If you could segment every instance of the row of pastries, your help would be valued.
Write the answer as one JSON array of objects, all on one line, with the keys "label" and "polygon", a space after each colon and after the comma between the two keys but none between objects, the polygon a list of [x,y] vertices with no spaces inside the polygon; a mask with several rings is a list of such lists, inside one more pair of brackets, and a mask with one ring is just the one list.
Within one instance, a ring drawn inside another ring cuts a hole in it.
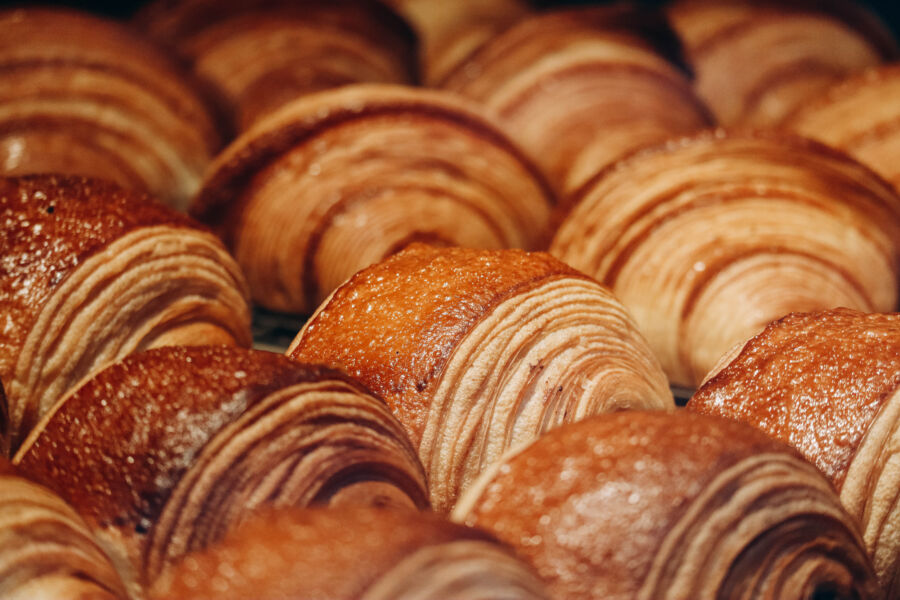
[{"label": "row of pastries", "polygon": [[[900,77],[897,41],[877,18],[852,1],[674,0],[658,10],[627,3],[539,11],[522,1],[356,0],[153,0],[125,23],[70,9],[26,8],[0,10],[0,442],[0,599],[162,600],[218,598],[393,599],[779,598],[805,600],[900,597],[900,186]],[[280,346],[252,327],[261,316],[285,323],[293,341]]]}]

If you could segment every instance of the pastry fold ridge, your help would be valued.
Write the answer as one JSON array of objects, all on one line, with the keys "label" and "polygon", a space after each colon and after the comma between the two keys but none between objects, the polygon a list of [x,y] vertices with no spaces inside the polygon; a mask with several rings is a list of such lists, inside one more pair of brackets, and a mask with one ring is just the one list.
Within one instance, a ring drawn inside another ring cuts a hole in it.
[{"label": "pastry fold ridge", "polygon": [[6,600],[60,599],[81,600],[127,600],[125,589],[110,560],[103,552],[78,514],[60,498],[47,489],[21,477],[6,459],[0,459],[0,595]]},{"label": "pastry fold ridge", "polygon": [[[325,598],[332,600],[490,600],[498,598],[513,600],[547,600],[542,584],[528,567],[486,532],[453,524],[429,513],[403,513],[359,507],[335,509],[277,510],[259,516],[207,551],[190,555],[158,581],[153,600],[235,600],[256,597]],[[296,561],[297,549],[302,549],[304,560]]]},{"label": "pastry fold ridge", "polygon": [[714,414],[743,421],[793,446],[832,480],[849,512],[862,523],[864,539],[889,598],[900,595],[900,580],[897,575],[900,559],[900,466],[900,328],[900,314],[867,314],[847,309],[793,314],[767,326],[765,330],[736,348],[713,372],[687,405],[697,413]]},{"label": "pastry fold ridge", "polygon": [[531,440],[552,427],[596,413],[631,408],[670,410],[674,404],[662,370],[625,308],[602,286],[545,254],[516,251],[486,251],[436,248],[418,244],[356,275],[325,302],[298,335],[286,353],[293,359],[339,367],[384,398],[409,434],[428,473],[433,505],[440,510],[449,510],[463,488],[510,447]]},{"label": "pastry fold ridge", "polygon": [[5,33],[0,43],[0,164],[4,175],[61,173],[109,179],[127,187],[152,194],[175,208],[184,209],[200,184],[203,172],[222,143],[216,123],[205,101],[183,71],[159,49],[120,24],[70,10],[25,8],[0,11],[0,25]]},{"label": "pastry fold ridge", "polygon": [[686,56],[696,75],[693,87],[714,112],[719,123],[726,126],[742,125],[763,127],[779,125],[795,110],[816,99],[831,85],[852,74],[897,58],[898,48],[891,32],[860,3],[843,0],[812,1],[808,0],[773,1],[767,0],[678,0],[667,7],[670,22],[683,41]]},{"label": "pastry fold ridge", "polygon": [[558,191],[564,195],[578,188],[600,168],[639,148],[698,131],[714,124],[706,108],[693,92],[687,75],[669,59],[677,57],[678,43],[660,15],[649,9],[623,4],[605,7],[562,10],[522,19],[472,52],[437,85],[478,101],[497,116],[504,130],[536,159]]},{"label": "pastry fold ridge", "polygon": [[900,270],[900,198],[884,180],[844,154],[809,140],[771,132],[728,132],[715,130],[638,153],[601,172],[577,194],[550,247],[551,254],[609,286],[631,312],[659,357],[671,381],[688,386],[697,385],[728,349],[789,312],[845,306],[868,311],[889,311],[896,308]]},{"label": "pastry fold ridge", "polygon": [[687,413],[627,412],[596,416],[555,429],[496,463],[460,500],[453,512],[453,520],[487,529],[512,546],[544,578],[554,599],[622,598],[650,600],[686,598],[810,598],[826,592],[838,597],[881,598],[881,593],[854,519],[845,511],[827,479],[789,447],[741,423]]},{"label": "pastry fold ridge", "polygon": [[384,403],[334,371],[297,364],[277,354],[223,346],[189,347],[169,346],[131,355],[103,370],[64,397],[32,433],[14,459],[26,474],[60,494],[82,514],[94,533],[126,569],[128,583],[134,590],[152,583],[167,566],[185,554],[209,546],[261,507],[359,504],[412,509],[428,507],[425,478],[414,449]]},{"label": "pastry fold ridge", "polygon": [[61,395],[93,370],[136,350],[177,343],[250,345],[250,310],[243,275],[218,238],[194,221],[148,197],[99,180],[59,176],[27,176],[0,180],[0,210],[3,218],[2,265],[0,272],[0,303],[7,323],[0,333],[0,374],[8,395],[11,443],[13,450]]},{"label": "pastry fold ridge", "polygon": [[134,19],[135,24],[159,42],[170,46],[190,64],[194,73],[214,91],[239,130],[244,130],[289,101],[310,93],[353,83],[385,83],[412,84],[416,81],[415,36],[409,25],[385,4],[372,0],[254,0],[248,1],[162,0],[143,6]]},{"label": "pastry fold ridge", "polygon": [[271,309],[309,314],[335,288],[359,270],[399,250],[412,241],[486,248],[533,248],[545,242],[553,195],[533,164],[481,112],[479,107],[444,92],[374,84],[351,86],[323,92],[290,103],[239,137],[216,161],[192,207],[192,214],[218,228],[247,274],[255,301]]}]

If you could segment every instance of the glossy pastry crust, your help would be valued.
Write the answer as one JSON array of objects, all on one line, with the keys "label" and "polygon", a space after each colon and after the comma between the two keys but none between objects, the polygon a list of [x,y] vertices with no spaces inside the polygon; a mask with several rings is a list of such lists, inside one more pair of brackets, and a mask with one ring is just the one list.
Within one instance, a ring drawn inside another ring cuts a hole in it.
[{"label": "glossy pastry crust", "polygon": [[21,477],[16,469],[5,459],[0,458],[0,595],[6,600],[54,599],[89,600],[126,600],[125,589],[109,559],[93,539],[87,527],[75,511],[52,492]]},{"label": "glossy pastry crust", "polygon": [[476,100],[495,113],[508,134],[536,159],[561,194],[576,190],[599,169],[634,150],[711,126],[713,122],[704,104],[693,94],[687,74],[676,65],[679,58],[679,43],[658,11],[622,3],[609,6],[552,11],[523,19],[474,50],[439,82],[439,86]]},{"label": "glossy pastry crust", "polygon": [[[158,582],[153,597],[159,600],[223,600],[256,597],[325,598],[332,600],[412,600],[437,600],[451,598],[509,598],[519,600],[538,600],[545,597],[537,579],[503,547],[483,531],[452,524],[429,513],[406,513],[369,509],[330,509],[271,512],[256,518],[231,535],[221,544],[205,552],[190,556]],[[294,560],[298,549],[303,549],[303,560]]]},{"label": "glossy pastry crust", "polygon": [[843,0],[812,1],[806,0],[775,1],[771,0],[680,0],[670,4],[667,9],[671,23],[683,41],[686,55],[696,75],[695,88],[714,112],[719,123],[726,126],[738,125],[769,126],[777,125],[794,110],[815,99],[831,85],[849,75],[897,57],[899,48],[890,31],[860,3]]},{"label": "glossy pastry crust", "polygon": [[870,314],[844,309],[792,315],[768,325],[763,332],[749,340],[730,360],[724,361],[692,398],[687,407],[694,412],[719,415],[745,422],[793,446],[833,481],[849,511],[862,523],[866,541],[884,586],[893,594],[899,589],[896,575],[900,547],[893,533],[900,517],[897,499],[900,486],[895,466],[900,393],[900,314]]},{"label": "glossy pastry crust", "polygon": [[634,315],[673,383],[696,386],[727,349],[788,312],[846,306],[869,311],[892,311],[896,305],[900,264],[900,198],[886,182],[842,153],[812,141],[780,133],[718,130],[679,140],[638,153],[599,173],[577,194],[550,247],[550,253],[608,285]]},{"label": "glossy pastry crust", "polygon": [[668,409],[674,406],[661,369],[628,315],[608,292],[588,278],[544,253],[436,248],[418,244],[355,275],[323,304],[288,348],[288,356],[300,361],[321,363],[342,369],[384,398],[410,434],[429,473],[433,502],[438,509],[449,509],[461,489],[508,446],[533,438],[548,428],[596,412],[626,408]]},{"label": "glossy pastry crust", "polygon": [[28,176],[0,179],[0,213],[4,222],[1,240],[0,305],[6,324],[0,331],[0,376],[4,381],[10,407],[12,446],[16,447],[39,418],[63,392],[95,368],[135,350],[177,342],[250,344],[250,315],[244,278],[218,239],[189,218],[145,196],[99,180],[62,176]]},{"label": "glossy pastry crust", "polygon": [[4,175],[14,175],[55,172],[109,179],[133,189],[149,192],[172,206],[183,209],[201,181],[202,173],[221,143],[217,127],[204,101],[183,71],[158,48],[119,24],[75,11],[60,9],[20,8],[0,11],[0,26],[4,33],[0,46],[0,164]]},{"label": "glossy pastry crust", "polygon": [[625,412],[597,416],[555,429],[524,448],[509,454],[464,495],[453,512],[454,520],[488,529],[526,558],[546,581],[554,599],[631,598],[659,600],[669,598],[810,598],[826,591],[841,597],[879,598],[880,592],[853,519],[842,508],[836,494],[822,475],[786,446],[749,427],[734,422],[686,413]]},{"label": "glossy pastry crust", "polygon": [[532,163],[474,105],[445,92],[381,85],[358,85],[321,93],[291,103],[238,138],[216,161],[191,209],[194,215],[218,228],[246,271],[257,303],[278,310],[308,313],[352,274],[417,240],[470,247],[537,247],[545,238],[553,195]]},{"label": "glossy pastry crust", "polygon": [[219,346],[167,347],[132,355],[96,374],[61,400],[34,431],[14,459],[24,471],[65,498],[130,569],[131,583],[149,583],[178,556],[210,545],[259,506],[305,506],[311,504],[367,504],[412,507],[428,506],[424,475],[405,434],[381,402],[335,371],[295,363],[277,354]]}]

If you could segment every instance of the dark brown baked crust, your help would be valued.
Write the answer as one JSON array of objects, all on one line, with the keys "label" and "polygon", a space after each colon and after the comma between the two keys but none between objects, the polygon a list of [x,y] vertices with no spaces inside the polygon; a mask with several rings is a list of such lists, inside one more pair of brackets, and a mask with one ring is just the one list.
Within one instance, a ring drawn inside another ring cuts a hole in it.
[{"label": "dark brown baked crust", "polygon": [[[0,333],[0,376],[4,381],[10,409],[12,444],[16,448],[42,413],[67,389],[100,364],[138,349],[189,339],[194,343],[250,343],[250,315],[243,276],[218,239],[198,223],[143,194],[125,190],[112,183],[72,176],[42,175],[0,179],[0,214],[3,220],[3,235],[0,239],[0,307],[6,322]],[[109,302],[97,301],[112,295]]]},{"label": "dark brown baked crust", "polygon": [[385,399],[416,440],[424,427],[430,403],[428,395],[460,340],[498,304],[507,298],[554,277],[584,277],[548,254],[517,251],[490,252],[455,248],[444,248],[415,244],[391,258],[358,273],[334,293],[310,320],[287,353],[297,361],[326,364],[343,370]]},{"label": "dark brown baked crust", "polygon": [[557,428],[502,461],[464,496],[454,511],[454,519],[487,529],[519,551],[546,580],[555,598],[635,597],[640,598],[813,596],[817,589],[833,589],[850,597],[879,598],[879,590],[855,525],[825,479],[788,447],[743,424],[682,412],[672,414],[629,412],[601,415]]},{"label": "dark brown baked crust", "polygon": [[7,598],[65,598],[75,600],[123,600],[127,597],[124,587],[111,562],[98,545],[77,513],[60,498],[46,489],[25,479],[6,459],[0,458],[0,596]]},{"label": "dark brown baked crust", "polygon": [[620,303],[602,286],[546,254],[509,250],[494,251],[436,247],[414,244],[398,254],[355,275],[323,304],[288,349],[288,355],[300,361],[320,363],[345,370],[384,398],[414,441],[429,478],[432,503],[437,510],[449,510],[461,491],[508,448],[534,438],[550,428],[590,414],[632,408],[666,410],[675,407],[663,373],[653,353]]},{"label": "dark brown baked crust", "polygon": [[341,374],[325,368],[298,364],[280,355],[223,346],[187,347],[170,346],[128,356],[90,378],[60,401],[30,436],[15,458],[22,471],[57,492],[83,515],[90,526],[130,565],[132,580],[142,584],[153,580],[165,566],[187,552],[208,546],[261,505],[288,506],[362,504],[426,507],[428,503],[424,474],[402,429],[380,401]]},{"label": "dark brown baked crust", "polygon": [[[431,555],[419,573],[406,571],[404,593],[411,594],[419,587],[417,598],[440,599],[451,593],[456,597],[469,597],[464,592],[477,593],[481,585],[504,597],[539,598],[538,586],[524,565],[519,566],[493,538],[482,531],[453,524],[429,513],[404,513],[370,509],[314,510],[270,512],[249,522],[218,546],[202,553],[192,555],[159,582],[154,597],[160,599],[234,599],[256,597],[325,598],[332,600],[352,600],[372,597],[372,588],[386,579],[399,577],[394,569],[419,553]],[[453,569],[453,561],[458,561],[461,578],[457,585],[439,590],[441,567]],[[508,580],[506,589],[498,585],[504,579]],[[304,559],[295,560],[299,550]]]},{"label": "dark brown baked crust", "polygon": [[847,469],[871,423],[885,402],[900,384],[900,314],[867,314],[845,308],[813,313],[792,314],[767,326],[764,331],[747,342],[737,356],[709,379],[691,398],[688,408],[694,412],[719,415],[748,423],[793,446],[812,462],[840,488]]}]

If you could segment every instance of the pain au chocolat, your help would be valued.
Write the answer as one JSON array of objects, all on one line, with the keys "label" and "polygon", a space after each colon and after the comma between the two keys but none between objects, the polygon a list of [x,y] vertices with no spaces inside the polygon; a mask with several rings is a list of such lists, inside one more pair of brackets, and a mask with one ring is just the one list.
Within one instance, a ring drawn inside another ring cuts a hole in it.
[{"label": "pain au chocolat", "polygon": [[0,145],[0,175],[63,173],[111,179],[125,186],[150,193],[176,208],[184,208],[200,183],[202,173],[221,144],[215,123],[202,99],[186,79],[185,74],[157,48],[119,24],[69,10],[22,8],[0,11]]},{"label": "pain au chocolat", "polygon": [[874,560],[875,567],[890,598],[900,597],[900,422],[900,314],[867,314],[845,309],[803,314],[793,314],[769,325],[764,331],[740,346],[717,367],[687,405],[694,412],[719,415],[743,421],[791,445],[832,480],[849,512],[862,523],[865,542]]},{"label": "pain au chocolat", "polygon": [[57,492],[79,512],[116,561],[132,591],[151,583],[172,561],[215,542],[255,510],[265,506],[290,506],[360,504],[416,509],[428,507],[425,478],[412,446],[384,403],[334,371],[295,363],[280,355],[225,346],[169,347],[131,355],[96,374],[62,399],[31,434],[14,459],[24,473]]},{"label": "pain au chocolat", "polygon": [[674,405],[663,371],[622,305],[596,282],[543,253],[436,248],[418,244],[363,271],[335,291],[304,327],[288,350],[288,356],[301,361],[319,363],[343,369],[384,398],[410,435],[428,474],[432,501],[436,509],[449,510],[462,490],[509,447],[530,440],[554,426],[600,412],[628,408],[671,409]]},{"label": "pain au chocolat", "polygon": [[677,51],[677,43],[661,16],[648,9],[625,3],[611,6],[563,10],[523,19],[485,43],[457,65],[438,85],[478,101],[495,113],[508,134],[532,155],[548,175],[558,191],[567,193],[577,188],[599,168],[642,146],[653,145],[672,137],[689,134],[713,124],[707,110],[693,92],[686,74],[667,58]]},{"label": "pain au chocolat", "polygon": [[471,247],[533,247],[543,242],[554,197],[535,168],[493,124],[480,115],[480,108],[444,92],[385,85],[358,85],[322,92],[288,104],[243,134],[215,162],[192,208],[193,214],[217,227],[246,273],[256,302],[270,309],[309,314],[329,293],[357,271],[392,254],[414,240]]},{"label": "pain au chocolat", "polygon": [[347,600],[545,600],[542,584],[527,566],[485,532],[450,523],[432,514],[357,508],[272,511],[253,519],[218,545],[202,553],[190,554],[157,583],[153,596],[154,600],[233,600],[281,598]]},{"label": "pain au chocolat", "polygon": [[845,511],[827,479],[789,447],[741,423],[686,413],[624,412],[593,417],[555,429],[494,465],[461,499],[453,514],[454,520],[489,530],[510,545],[542,575],[552,597],[558,600],[659,600],[693,598],[754,599],[878,598],[882,597],[855,522]]},{"label": "pain au chocolat", "polygon": [[240,130],[244,130],[264,116],[293,99],[312,92],[353,83],[412,83],[415,79],[415,36],[409,26],[385,4],[372,0],[157,0],[144,7],[135,18],[136,25],[160,42],[171,46],[189,62],[197,76],[214,89]]},{"label": "pain au chocolat", "polygon": [[683,41],[686,54],[696,75],[695,89],[711,108],[720,124],[728,126],[734,125],[775,126],[788,114],[812,100],[831,85],[849,75],[898,57],[897,46],[890,33],[861,3],[844,0],[678,0],[667,6],[670,20]]},{"label": "pain au chocolat", "polygon": [[190,219],[144,195],[127,191],[111,183],[77,177],[55,176],[0,177],[0,308],[4,324],[0,329],[0,378],[5,383],[10,409],[10,439],[14,450],[38,420],[65,391],[94,369],[131,352],[157,346],[181,343],[250,345],[250,316],[246,286],[238,267],[217,238]]},{"label": "pain au chocolat", "polygon": [[888,180],[900,191],[900,165],[896,158],[900,153],[900,87],[900,65],[895,64],[870,70],[841,82],[809,102],[785,119],[783,125],[802,135],[816,139],[846,152],[873,169]]},{"label": "pain au chocolat", "polygon": [[7,460],[0,458],[0,596],[5,600],[123,600],[127,598],[124,587],[111,562],[93,539],[86,525],[74,510],[52,492],[21,477]]},{"label": "pain au chocolat", "polygon": [[769,322],[790,312],[846,306],[868,311],[892,311],[896,305],[900,270],[900,198],[886,182],[848,156],[811,141],[780,134],[714,131],[674,142],[637,154],[598,174],[573,198],[574,207],[562,223],[551,245],[551,253],[610,287],[632,313],[674,383],[697,386],[721,356],[737,342],[747,339]]}]

